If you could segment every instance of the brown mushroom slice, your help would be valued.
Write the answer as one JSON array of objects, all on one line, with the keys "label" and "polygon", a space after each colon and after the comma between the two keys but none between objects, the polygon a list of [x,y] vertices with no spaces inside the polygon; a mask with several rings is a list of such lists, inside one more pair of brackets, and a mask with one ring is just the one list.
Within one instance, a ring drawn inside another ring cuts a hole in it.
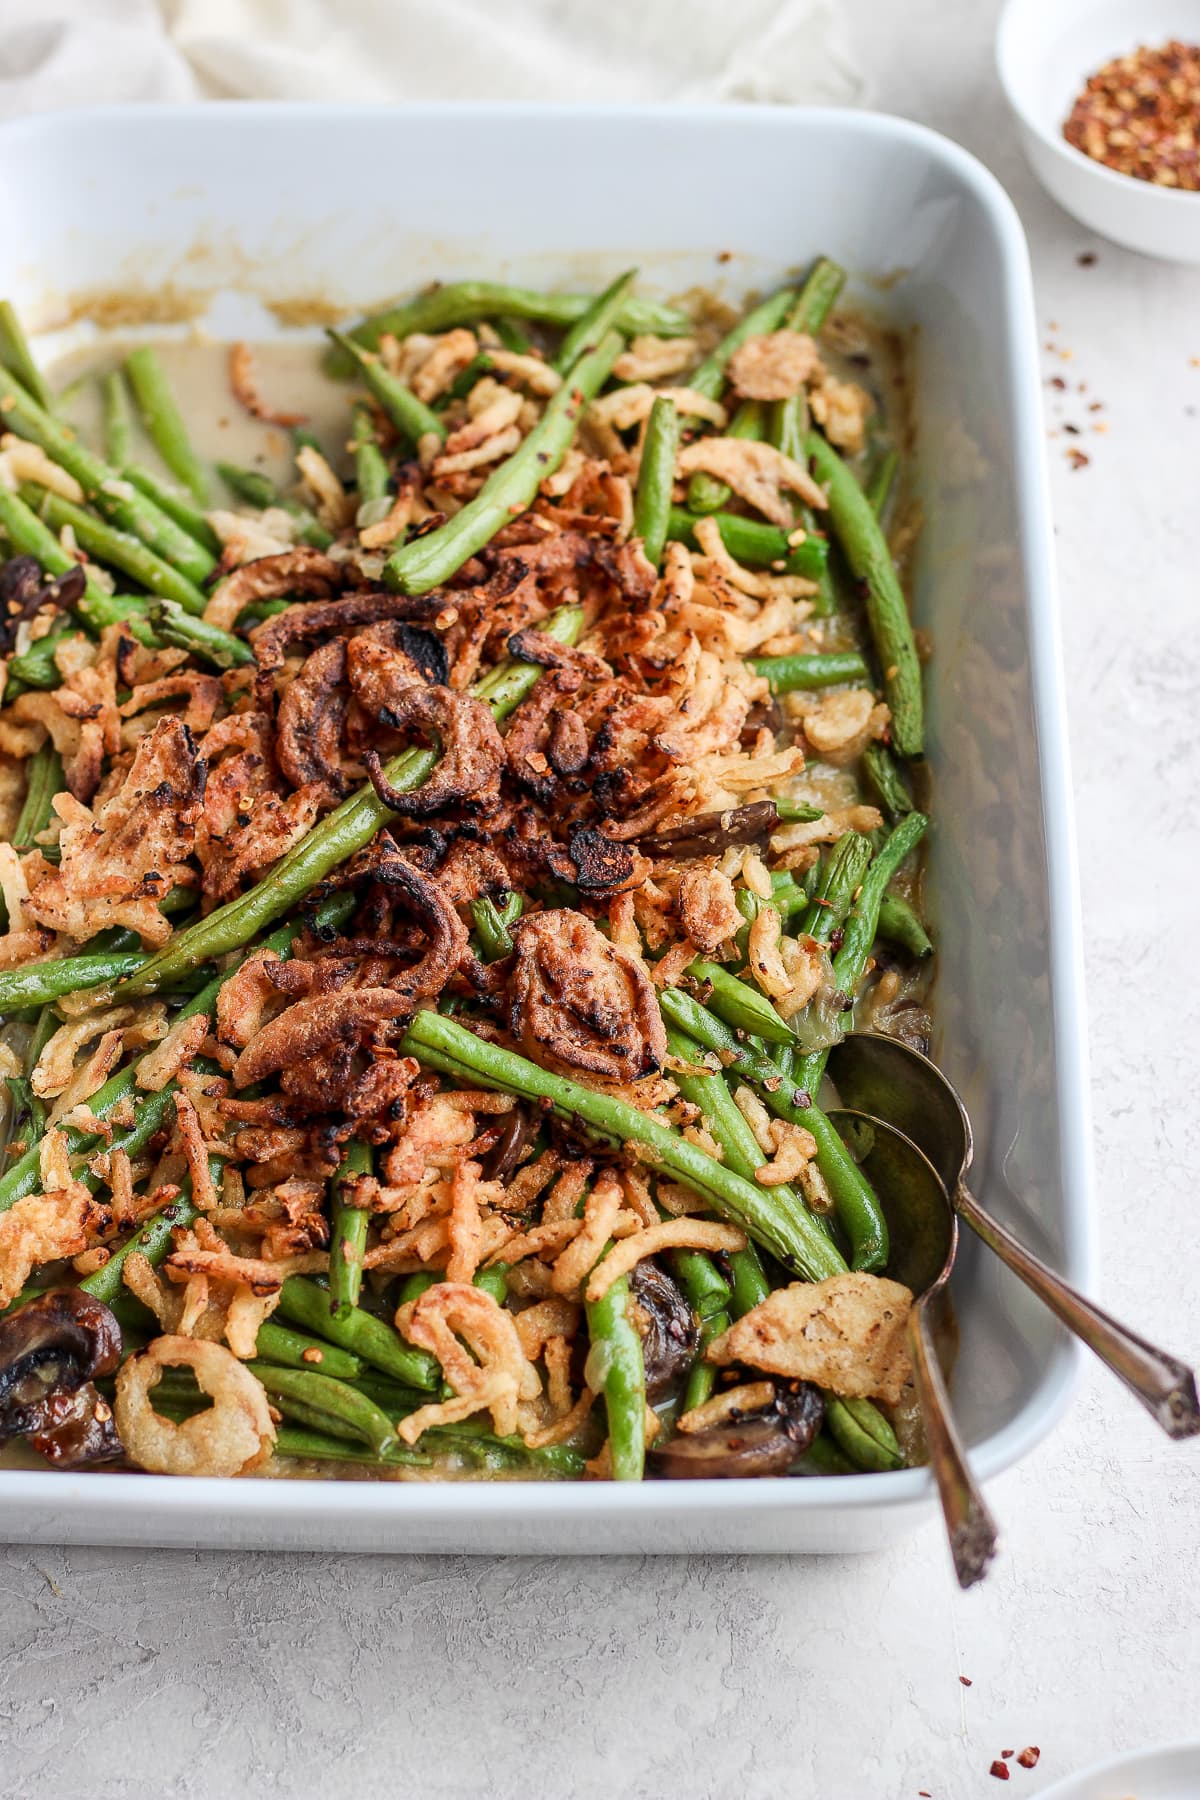
[{"label": "brown mushroom slice", "polygon": [[696,1316],[676,1282],[650,1258],[637,1266],[630,1278],[634,1299],[633,1318],[642,1339],[647,1399],[653,1404],[665,1398],[686,1375],[695,1359],[699,1344],[699,1329]]},{"label": "brown mushroom slice", "polygon": [[668,1479],[726,1479],[784,1475],[815,1440],[824,1419],[824,1401],[819,1389],[806,1382],[777,1387],[772,1402],[759,1412],[688,1435],[679,1434],[651,1452],[649,1460],[652,1474]]},{"label": "brown mushroom slice", "polygon": [[739,807],[696,815],[679,825],[664,829],[638,839],[637,846],[646,855],[679,858],[719,854],[730,846],[764,841],[780,824],[779,811],[774,801],[759,801]]},{"label": "brown mushroom slice", "polygon": [[119,1365],[122,1343],[120,1327],[110,1309],[79,1288],[61,1288],[41,1294],[0,1320],[0,1444],[14,1436],[25,1436],[33,1448],[56,1465],[71,1468],[114,1459],[123,1453],[109,1408],[92,1384],[94,1377],[111,1373]]}]

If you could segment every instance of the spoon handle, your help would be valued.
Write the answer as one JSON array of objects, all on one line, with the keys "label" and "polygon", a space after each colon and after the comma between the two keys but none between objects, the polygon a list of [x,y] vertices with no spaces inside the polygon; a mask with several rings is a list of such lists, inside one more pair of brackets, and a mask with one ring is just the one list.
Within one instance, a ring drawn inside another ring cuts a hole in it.
[{"label": "spoon handle", "polygon": [[954,1198],[957,1212],[986,1244],[1132,1392],[1171,1439],[1183,1439],[1200,1433],[1200,1407],[1193,1370],[1137,1335],[1088,1300],[1030,1252],[981,1206],[962,1182]]},{"label": "spoon handle", "polygon": [[909,1315],[908,1336],[913,1376],[932,1468],[936,1480],[956,1576],[963,1590],[982,1580],[997,1548],[998,1534],[994,1520],[971,1473],[951,1414],[949,1398],[936,1352],[929,1317],[929,1295],[914,1304]]}]

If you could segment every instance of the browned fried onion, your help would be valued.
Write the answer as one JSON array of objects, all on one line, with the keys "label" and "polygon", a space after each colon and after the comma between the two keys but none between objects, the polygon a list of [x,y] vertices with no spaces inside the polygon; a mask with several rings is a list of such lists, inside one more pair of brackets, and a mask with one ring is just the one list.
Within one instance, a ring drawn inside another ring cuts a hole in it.
[{"label": "browned fried onion", "polygon": [[346,685],[347,653],[345,640],[335,638],[312,653],[285,692],[278,706],[276,752],[281,770],[297,788],[311,782],[322,782],[331,798],[341,798],[352,786],[342,767],[338,753],[348,704]]},{"label": "browned fried onion", "polygon": [[[283,665],[288,652],[293,646],[319,638],[327,638],[347,628],[388,619],[416,619],[434,616],[444,603],[438,594],[410,597],[377,590],[366,590],[346,596],[294,606],[259,625],[250,634],[250,642],[258,664],[260,682],[269,680]],[[323,558],[337,579],[342,567]]]},{"label": "browned fried onion", "polygon": [[478,810],[494,805],[499,791],[499,776],[505,760],[505,747],[489,708],[483,702],[443,687],[423,687],[413,684],[391,693],[381,721],[398,730],[411,729],[440,741],[442,755],[428,781],[410,792],[400,792],[387,780],[379,754],[371,748],[364,753],[364,765],[377,795],[386,806],[403,817],[424,818],[469,799]]},{"label": "browned fried onion", "polygon": [[665,1030],[653,986],[641,961],[608,941],[584,915],[565,909],[539,913],[512,927],[518,953],[511,983],[511,1028],[526,1054],[539,1061],[549,1057],[564,1065],[622,1081],[631,1081],[653,1072],[663,1064],[667,1051]]}]

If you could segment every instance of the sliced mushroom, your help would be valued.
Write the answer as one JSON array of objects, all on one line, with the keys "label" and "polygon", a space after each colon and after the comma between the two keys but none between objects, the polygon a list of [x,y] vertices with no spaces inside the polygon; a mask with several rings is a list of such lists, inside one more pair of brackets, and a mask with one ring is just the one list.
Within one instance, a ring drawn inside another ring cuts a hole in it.
[{"label": "sliced mushroom", "polygon": [[504,1181],[513,1173],[527,1144],[535,1133],[535,1125],[524,1105],[517,1104],[504,1117],[504,1123],[497,1141],[484,1157],[482,1168],[483,1178],[488,1181]]},{"label": "sliced mushroom", "polygon": [[62,1468],[115,1459],[122,1452],[110,1409],[93,1385],[93,1378],[111,1373],[119,1365],[122,1343],[120,1328],[111,1310],[80,1289],[65,1288],[46,1291],[0,1321],[0,1444],[13,1436],[25,1436],[35,1450]]},{"label": "sliced mushroom", "polygon": [[824,1419],[824,1400],[819,1390],[808,1382],[776,1386],[774,1398],[763,1410],[691,1435],[677,1435],[649,1456],[653,1474],[670,1479],[715,1479],[783,1475],[812,1444]]},{"label": "sliced mushroom", "polygon": [[730,846],[764,841],[781,823],[775,801],[761,801],[722,811],[696,815],[679,825],[661,830],[638,839],[638,847],[645,855],[678,858],[719,854]]},{"label": "sliced mushroom", "polygon": [[653,1404],[663,1399],[686,1374],[695,1358],[699,1342],[699,1329],[695,1315],[675,1281],[650,1258],[637,1265],[630,1279],[634,1300],[634,1318],[642,1339],[647,1398]]}]

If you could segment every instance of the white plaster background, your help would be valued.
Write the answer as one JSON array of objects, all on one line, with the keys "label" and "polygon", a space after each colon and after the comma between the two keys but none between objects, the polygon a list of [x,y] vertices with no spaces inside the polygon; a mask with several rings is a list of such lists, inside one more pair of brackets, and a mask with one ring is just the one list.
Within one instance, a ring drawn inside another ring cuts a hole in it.
[{"label": "white plaster background", "polygon": [[[1200,1733],[1198,1449],[1172,1449],[1106,1376],[1093,1372],[1054,1438],[989,1490],[1007,1541],[987,1587],[960,1597],[935,1528],[888,1553],[866,1558],[522,1560],[187,1554],[92,1549],[0,1551],[0,1791],[6,1800],[224,1800],[241,1795],[555,1800],[678,1795],[725,1800],[909,1800],[923,1788],[938,1800],[1030,1795],[1102,1753]],[[1041,326],[1072,358],[1045,355],[1046,373],[1088,382],[1089,394],[1062,396],[1061,419],[1109,431],[1051,442],[1082,866],[1105,1290],[1114,1307],[1180,1351],[1200,1353],[1194,1298],[1200,1013],[1193,964],[1200,854],[1200,634],[1197,629],[1197,458],[1200,418],[1200,274],[1151,263],[1090,239],[1036,190],[1017,151],[991,68],[992,0],[844,0],[847,22],[878,105],[946,130],[988,161],[1013,193],[1031,238]],[[1001,1789],[987,1774],[993,1756],[1031,1742],[1043,1747],[1040,1766]],[[1089,452],[1088,469],[1068,469],[1067,444]]]}]

